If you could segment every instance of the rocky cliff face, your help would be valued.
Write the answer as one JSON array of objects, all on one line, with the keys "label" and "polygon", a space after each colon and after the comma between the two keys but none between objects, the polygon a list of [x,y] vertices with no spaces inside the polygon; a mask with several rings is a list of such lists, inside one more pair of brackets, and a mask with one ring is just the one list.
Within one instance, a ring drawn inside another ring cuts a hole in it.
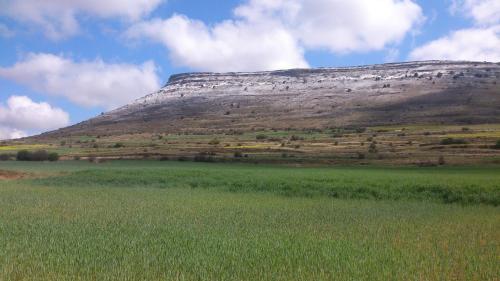
[{"label": "rocky cliff face", "polygon": [[300,69],[268,72],[242,73],[186,73],[172,76],[167,84],[157,92],[141,98],[130,104],[76,125],[53,132],[48,135],[81,134],[115,134],[135,132],[177,132],[182,131],[197,132],[237,130],[245,131],[272,128],[282,129],[289,128],[303,129],[350,126],[364,126],[394,124],[451,124],[500,123],[500,63],[430,61],[343,68]]}]

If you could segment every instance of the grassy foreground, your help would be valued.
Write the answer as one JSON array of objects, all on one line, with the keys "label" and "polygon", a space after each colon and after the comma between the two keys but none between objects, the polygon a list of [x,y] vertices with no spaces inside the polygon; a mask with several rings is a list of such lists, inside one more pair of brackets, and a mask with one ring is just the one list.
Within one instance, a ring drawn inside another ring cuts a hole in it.
[{"label": "grassy foreground", "polygon": [[[11,162],[0,164],[0,168],[28,172],[41,178],[0,181],[0,280],[498,280],[500,275],[500,210],[490,198],[498,198],[500,179],[497,167],[469,168],[412,168],[394,169],[372,168],[299,168],[264,166],[124,161],[96,165],[83,162],[66,162],[46,164]],[[425,191],[425,186],[452,191],[464,197],[459,200],[445,201],[439,192]],[[364,191],[363,186],[368,190],[377,190],[379,195]],[[338,193],[335,197],[331,192],[332,188]]]}]

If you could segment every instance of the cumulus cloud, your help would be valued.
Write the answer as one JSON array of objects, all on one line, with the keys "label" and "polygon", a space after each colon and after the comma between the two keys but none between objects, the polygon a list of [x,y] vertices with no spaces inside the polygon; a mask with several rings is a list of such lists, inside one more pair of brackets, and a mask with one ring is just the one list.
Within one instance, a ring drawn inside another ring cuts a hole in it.
[{"label": "cumulus cloud", "polygon": [[494,0],[453,0],[450,9],[453,14],[460,13],[473,20],[473,26],[465,29],[456,30],[445,36],[425,44],[414,49],[410,54],[410,59],[417,60],[437,59],[452,60],[485,61],[497,62],[500,61],[500,1]]},{"label": "cumulus cloud", "polygon": [[308,65],[304,57],[304,50],[324,49],[336,53],[363,52],[373,50],[381,50],[392,44],[397,44],[424,19],[421,9],[413,0],[355,0],[349,1],[333,0],[250,0],[234,9],[234,18],[209,26],[202,22],[182,15],[175,15],[167,19],[155,19],[138,23],[130,28],[125,35],[129,38],[149,38],[163,44],[169,51],[172,58],[177,64],[200,70],[223,71],[236,71],[269,70],[281,68],[304,67]]},{"label": "cumulus cloud", "polygon": [[162,43],[169,49],[171,57],[174,63],[200,70],[219,71],[243,71],[281,69],[299,67],[308,67],[307,63],[303,57],[303,50],[298,46],[296,41],[291,34],[277,23],[272,21],[252,24],[244,21],[225,21],[211,28],[207,27],[203,22],[190,19],[181,15],[176,15],[166,20],[157,19],[139,24],[129,29],[127,35],[132,38],[137,38],[145,36]]},{"label": "cumulus cloud", "polygon": [[468,17],[474,20],[476,25],[494,25],[500,23],[500,1],[496,0],[453,0],[450,9],[454,15],[458,12],[464,14]]},{"label": "cumulus cloud", "polygon": [[12,96],[7,100],[6,105],[0,104],[0,139],[6,139],[23,137],[27,135],[26,131],[33,132],[37,132],[55,129],[65,126],[69,124],[69,114],[57,107],[53,107],[47,103],[43,102],[38,103],[33,101],[28,96]]},{"label": "cumulus cloud", "polygon": [[0,0],[1,6],[0,15],[5,15],[15,20],[33,25],[42,28],[47,36],[53,39],[58,39],[75,34],[79,31],[78,15],[93,16],[103,18],[121,18],[133,21],[137,20],[153,11],[163,0],[73,0],[69,1],[65,0]]},{"label": "cumulus cloud", "polygon": [[251,21],[260,21],[266,17],[279,18],[302,43],[308,48],[323,48],[335,52],[348,52],[378,50],[383,49],[387,44],[399,42],[417,24],[423,20],[422,10],[417,4],[409,0],[381,0],[377,1],[363,0],[297,0],[291,1],[279,0],[275,1],[259,0],[251,0],[250,2],[237,8],[235,14]]},{"label": "cumulus cloud", "polygon": [[456,31],[445,37],[436,40],[417,48],[410,53],[410,58],[414,60],[427,60],[431,59],[444,60],[456,60],[479,61],[488,61],[495,62],[500,61],[500,26],[488,28],[477,28],[465,29]]},{"label": "cumulus cloud", "polygon": [[79,105],[88,106],[103,106],[109,109],[125,104],[135,99],[158,89],[160,85],[156,72],[156,67],[153,62],[147,62],[141,65],[125,64],[108,64],[99,59],[88,61],[77,62],[64,57],[51,54],[40,53],[36,54],[29,54],[26,58],[10,67],[0,68],[0,76],[14,81],[20,84],[31,87],[33,90],[47,94],[64,97]]},{"label": "cumulus cloud", "polygon": [[0,140],[16,139],[26,137],[27,135],[25,132],[7,127],[0,126]]}]

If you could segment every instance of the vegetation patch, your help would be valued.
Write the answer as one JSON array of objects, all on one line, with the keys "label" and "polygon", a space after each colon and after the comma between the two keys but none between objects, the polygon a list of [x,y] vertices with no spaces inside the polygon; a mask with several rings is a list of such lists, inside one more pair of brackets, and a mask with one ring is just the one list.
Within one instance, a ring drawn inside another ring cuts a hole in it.
[{"label": "vegetation patch", "polygon": [[38,150],[33,152],[26,150],[20,150],[22,151],[18,151],[16,156],[16,160],[21,161],[49,161],[53,162],[59,160],[59,156],[58,153],[54,152],[50,152],[50,153],[44,150]]},{"label": "vegetation patch", "polygon": [[[496,280],[499,275],[498,254],[500,212],[493,202],[480,202],[479,198],[498,198],[499,166],[412,168],[365,167],[320,167],[302,168],[266,165],[195,163],[171,161],[110,161],[96,165],[87,161],[35,162],[10,161],[0,163],[0,170],[10,177],[27,172],[60,175],[41,179],[26,178],[0,181],[0,280],[200,280],[371,280]],[[443,204],[439,202],[454,202],[462,204]]]},{"label": "vegetation patch", "polygon": [[22,144],[18,145],[0,145],[0,151],[11,151],[24,150],[28,150],[43,149],[48,147],[47,145],[39,144]]},{"label": "vegetation patch", "polygon": [[453,138],[449,137],[451,138],[446,138],[442,140],[441,140],[440,144],[443,145],[448,145],[463,144],[467,144],[468,142],[466,140],[462,139],[457,139]]},{"label": "vegetation patch", "polygon": [[[497,168],[450,168],[446,167],[414,168],[394,168],[386,169],[373,167],[331,168],[299,168],[272,166],[255,166],[235,164],[201,164],[183,163],[155,166],[146,168],[136,167],[120,168],[120,162],[117,162],[105,169],[98,168],[80,171],[61,176],[34,180],[35,184],[47,186],[104,187],[135,187],[180,188],[185,187],[223,190],[233,192],[263,192],[296,197],[327,197],[348,199],[403,200],[435,201],[447,203],[500,205],[500,175]],[[213,162],[212,155],[202,152],[195,160],[199,162]]]}]

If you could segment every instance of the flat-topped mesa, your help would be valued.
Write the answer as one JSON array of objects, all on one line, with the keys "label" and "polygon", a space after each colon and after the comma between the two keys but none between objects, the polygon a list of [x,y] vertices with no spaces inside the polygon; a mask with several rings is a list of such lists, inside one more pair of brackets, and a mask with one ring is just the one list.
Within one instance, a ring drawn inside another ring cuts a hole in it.
[{"label": "flat-topped mesa", "polygon": [[406,81],[410,83],[418,83],[419,79],[431,80],[438,77],[442,81],[447,81],[447,78],[455,80],[455,84],[460,84],[459,77],[462,81],[480,75],[488,76],[492,68],[498,68],[499,64],[468,62],[429,61],[425,62],[395,63],[366,66],[333,68],[297,69],[261,72],[199,73],[188,73],[172,75],[166,85],[159,91],[139,99],[134,103],[143,105],[151,103],[155,104],[179,95],[183,97],[220,94],[229,94],[233,95],[237,93],[241,95],[270,94],[280,95],[283,89],[290,91],[315,91],[323,89],[352,91],[365,89],[368,84],[378,84],[382,81],[391,82]]},{"label": "flat-topped mesa", "polygon": [[79,124],[61,130],[56,133],[86,133],[167,132],[192,131],[197,132],[233,130],[245,131],[272,128],[316,128],[397,124],[459,124],[500,122],[500,63],[470,62],[427,61],[352,67],[284,70],[260,72],[208,73],[189,73],[172,75],[166,85],[158,91],[137,100],[130,104]]},{"label": "flat-topped mesa", "polygon": [[237,79],[261,77],[277,77],[300,78],[311,76],[334,74],[347,75],[351,74],[354,76],[362,74],[368,74],[379,75],[385,72],[389,73],[396,72],[405,74],[409,71],[418,69],[425,73],[434,71],[445,70],[452,68],[456,69],[482,66],[486,67],[494,65],[493,63],[469,62],[435,61],[426,61],[424,62],[418,62],[396,63],[349,67],[325,68],[303,69],[296,69],[258,72],[228,72],[224,73],[204,72],[198,72],[175,74],[170,77],[165,87],[173,85],[182,85],[192,83],[201,83],[214,80],[218,81],[230,79]]}]

